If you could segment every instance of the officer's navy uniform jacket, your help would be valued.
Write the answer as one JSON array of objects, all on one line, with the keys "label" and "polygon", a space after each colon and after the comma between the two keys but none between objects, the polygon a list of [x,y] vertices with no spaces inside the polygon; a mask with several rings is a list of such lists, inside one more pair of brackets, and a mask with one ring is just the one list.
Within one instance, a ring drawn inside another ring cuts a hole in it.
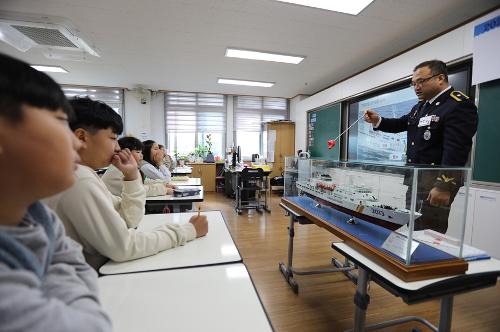
[{"label": "officer's navy uniform jacket", "polygon": [[[465,166],[472,146],[472,139],[476,132],[478,123],[477,108],[469,98],[462,93],[451,88],[443,93],[430,104],[426,102],[420,102],[407,114],[397,119],[382,118],[378,127],[374,129],[392,133],[407,131],[407,163],[442,166]],[[419,178],[419,186],[421,190],[420,199],[425,200],[429,190],[434,186],[452,193],[453,198],[464,180],[460,176],[462,172],[434,172],[431,178]],[[446,227],[430,227],[439,231],[446,231],[447,225],[447,213],[446,216]],[[429,116],[430,122],[424,126],[420,119]]]}]

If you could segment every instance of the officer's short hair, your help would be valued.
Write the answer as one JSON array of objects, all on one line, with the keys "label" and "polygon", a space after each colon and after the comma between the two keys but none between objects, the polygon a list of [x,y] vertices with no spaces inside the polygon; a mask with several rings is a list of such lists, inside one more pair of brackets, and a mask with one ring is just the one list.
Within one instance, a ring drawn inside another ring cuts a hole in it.
[{"label": "officer's short hair", "polygon": [[438,60],[431,60],[420,63],[416,66],[413,71],[415,72],[416,70],[420,68],[427,67],[431,70],[432,75],[434,75],[443,74],[445,78],[446,81],[448,81],[448,72],[446,64],[442,61]]}]

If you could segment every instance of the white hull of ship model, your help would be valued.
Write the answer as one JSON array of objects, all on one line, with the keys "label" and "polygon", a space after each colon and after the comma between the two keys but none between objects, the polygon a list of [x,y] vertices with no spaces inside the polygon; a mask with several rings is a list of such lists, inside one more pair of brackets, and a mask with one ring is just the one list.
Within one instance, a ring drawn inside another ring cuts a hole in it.
[{"label": "white hull of ship model", "polygon": [[[296,184],[298,190],[302,191],[338,206],[351,210],[361,214],[400,225],[405,225],[409,223],[410,219],[410,210],[384,206],[372,196],[370,201],[357,200],[355,197],[349,197],[345,195],[340,195],[334,192],[334,190],[341,190],[339,186],[333,186],[332,192],[328,193],[318,187],[316,183],[297,181]],[[415,212],[415,219],[421,216],[421,213]]]}]

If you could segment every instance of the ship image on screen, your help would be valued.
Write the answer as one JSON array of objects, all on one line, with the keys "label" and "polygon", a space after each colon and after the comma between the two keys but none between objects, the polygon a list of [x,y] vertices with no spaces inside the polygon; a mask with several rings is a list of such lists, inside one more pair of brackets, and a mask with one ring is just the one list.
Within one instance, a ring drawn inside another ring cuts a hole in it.
[{"label": "ship image on screen", "polygon": [[[350,160],[381,161],[395,163],[404,163],[406,160],[406,144],[407,136],[405,132],[395,134],[378,131],[374,131],[371,124],[365,122],[361,119],[356,126],[351,129],[350,136],[349,156]],[[385,118],[398,118],[408,113],[418,100],[412,88],[405,88],[400,90],[383,94],[351,104],[349,109],[351,123],[363,115],[366,110],[372,109]]]}]

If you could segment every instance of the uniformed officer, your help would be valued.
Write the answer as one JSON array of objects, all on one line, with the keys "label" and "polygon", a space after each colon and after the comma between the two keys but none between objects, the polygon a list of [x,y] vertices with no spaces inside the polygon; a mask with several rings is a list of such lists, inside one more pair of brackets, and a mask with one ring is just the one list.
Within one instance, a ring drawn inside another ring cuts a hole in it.
[{"label": "uniformed officer", "polygon": [[[478,120],[477,109],[472,101],[460,91],[456,91],[449,85],[446,64],[438,60],[432,60],[421,63],[414,68],[411,85],[414,89],[419,101],[409,113],[397,119],[382,118],[374,110],[366,110],[364,120],[372,124],[374,129],[392,133],[407,131],[407,163],[411,164],[451,166],[465,166],[472,146],[472,139],[476,132]],[[443,233],[447,232],[449,208],[459,188],[463,183],[462,172],[422,171],[418,181],[417,203],[421,202],[421,210],[422,216],[415,221],[415,230],[430,228]],[[411,197],[411,190],[408,190],[407,197]]]}]

